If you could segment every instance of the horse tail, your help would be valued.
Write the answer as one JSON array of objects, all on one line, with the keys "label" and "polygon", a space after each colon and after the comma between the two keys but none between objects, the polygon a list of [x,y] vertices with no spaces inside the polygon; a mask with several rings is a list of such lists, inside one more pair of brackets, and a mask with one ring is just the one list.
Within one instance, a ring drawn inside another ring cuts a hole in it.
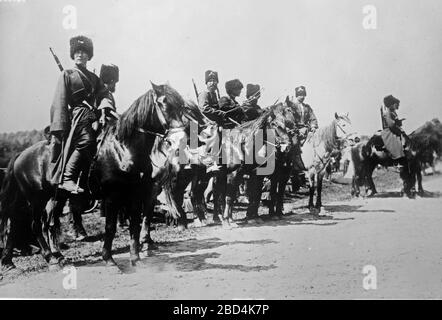
[{"label": "horse tail", "polygon": [[8,220],[10,217],[10,212],[13,212],[16,205],[19,200],[19,196],[20,192],[18,184],[14,174],[14,165],[15,161],[20,154],[16,154],[9,162],[8,166],[5,173],[4,179],[1,186],[0,193],[0,244],[5,236],[7,230],[8,224]]}]

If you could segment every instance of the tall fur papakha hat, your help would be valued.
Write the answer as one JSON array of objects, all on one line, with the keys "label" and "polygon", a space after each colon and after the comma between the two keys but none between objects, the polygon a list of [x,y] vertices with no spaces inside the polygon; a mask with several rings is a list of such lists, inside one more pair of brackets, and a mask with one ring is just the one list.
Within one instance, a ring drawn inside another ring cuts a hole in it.
[{"label": "tall fur papakha hat", "polygon": [[227,81],[225,84],[225,88],[227,93],[231,93],[232,91],[236,89],[240,89],[245,88],[239,79],[232,79],[234,80]]},{"label": "tall fur papakha hat", "polygon": [[260,96],[261,95],[257,93],[260,91],[260,87],[257,83],[256,85],[252,84],[247,84],[246,89],[246,98],[250,98],[251,96],[255,95],[255,98],[259,98]]},{"label": "tall fur papakha hat", "polygon": [[74,59],[74,53],[79,50],[83,50],[88,54],[89,58],[89,60],[92,59],[93,55],[93,45],[92,40],[84,36],[77,36],[70,39],[70,55],[71,59]]},{"label": "tall fur papakha hat", "polygon": [[219,82],[218,77],[218,73],[216,71],[208,70],[205,73],[205,81],[206,85],[210,80],[216,80],[214,81]]},{"label": "tall fur papakha hat", "polygon": [[392,95],[387,95],[389,96],[384,97],[384,103],[385,107],[389,108],[395,104],[396,103],[400,104],[400,100],[396,98]]},{"label": "tall fur papakha hat", "polygon": [[301,96],[306,96],[306,90],[304,86],[300,86],[295,88],[295,95],[296,97]]},{"label": "tall fur papakha hat", "polygon": [[109,83],[113,80],[116,82],[120,81],[119,80],[119,69],[117,65],[111,64],[105,65],[107,64],[102,64],[100,71],[100,79],[105,83]]}]

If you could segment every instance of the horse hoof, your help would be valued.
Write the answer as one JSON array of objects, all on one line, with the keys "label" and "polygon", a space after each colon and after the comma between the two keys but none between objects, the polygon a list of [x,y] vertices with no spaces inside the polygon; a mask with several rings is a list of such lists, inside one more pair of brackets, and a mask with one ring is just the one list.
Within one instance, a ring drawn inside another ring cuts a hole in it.
[{"label": "horse hoof", "polygon": [[114,259],[112,258],[113,257],[109,258],[105,260],[106,266],[107,267],[118,267],[118,266]]},{"label": "horse hoof", "polygon": [[2,264],[1,269],[2,273],[9,273],[13,270],[16,270],[16,267],[14,263],[11,262],[9,263]]},{"label": "horse hoof", "polygon": [[223,221],[222,224],[222,228],[226,230],[230,230],[231,228],[230,224],[226,221]]},{"label": "horse hoof", "polygon": [[57,262],[51,262],[49,265],[49,271],[60,271],[62,267],[58,262],[58,259]]},{"label": "horse hoof", "polygon": [[138,258],[131,258],[130,261],[132,267],[136,267],[137,264],[140,260],[139,256]]}]

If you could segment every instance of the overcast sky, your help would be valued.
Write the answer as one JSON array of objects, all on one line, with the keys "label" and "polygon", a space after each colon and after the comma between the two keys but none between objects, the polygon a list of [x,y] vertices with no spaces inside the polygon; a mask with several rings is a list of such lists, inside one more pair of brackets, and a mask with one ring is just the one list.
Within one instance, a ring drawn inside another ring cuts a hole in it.
[{"label": "overcast sky", "polygon": [[[0,132],[40,129],[49,124],[49,110],[59,72],[47,48],[53,47],[65,67],[73,66],[69,54],[69,37],[81,34],[91,37],[94,43],[94,57],[87,66],[98,73],[101,64],[111,62],[121,67],[116,96],[118,112],[126,110],[134,100],[149,88],[149,81],[160,83],[167,81],[185,97],[195,99],[191,79],[195,79],[199,90],[204,89],[204,70],[211,69],[219,71],[221,94],[225,93],[224,82],[237,77],[244,83],[258,83],[265,88],[260,103],[264,107],[287,94],[292,95],[296,86],[305,85],[307,89],[307,102],[312,106],[319,119],[320,125],[327,125],[335,112],[348,112],[356,130],[369,135],[381,127],[379,109],[384,95],[393,94],[401,100],[399,115],[407,119],[403,127],[409,132],[434,117],[442,118],[442,2],[438,0],[332,0],[218,0],[78,1],[22,0],[18,2],[6,2],[2,0],[0,4]],[[369,30],[363,29],[364,5],[373,5],[377,10],[377,29]],[[64,29],[63,24],[65,5],[74,5],[77,11],[77,29]]]}]

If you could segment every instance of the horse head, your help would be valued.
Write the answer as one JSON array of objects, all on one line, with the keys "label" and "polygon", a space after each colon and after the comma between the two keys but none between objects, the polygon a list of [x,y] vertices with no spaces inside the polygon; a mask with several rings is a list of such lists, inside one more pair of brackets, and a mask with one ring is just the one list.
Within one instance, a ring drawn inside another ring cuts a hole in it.
[{"label": "horse head", "polygon": [[275,139],[277,148],[282,152],[290,149],[291,144],[292,140],[289,134],[289,130],[293,130],[294,126],[294,120],[293,115],[288,107],[281,103],[276,105],[269,107],[268,115],[266,120],[267,122],[267,128],[275,130]]},{"label": "horse head", "polygon": [[342,141],[346,144],[348,139],[356,133],[351,130],[352,126],[351,121],[348,115],[348,111],[346,114],[338,114],[336,111],[334,117],[334,122],[336,126],[337,130],[336,131],[336,136]]},{"label": "horse head", "polygon": [[183,127],[184,125],[182,120],[183,110],[185,102],[181,95],[173,88],[169,84],[157,85],[151,82],[153,93],[155,106],[155,110],[160,121],[163,127],[172,128]]}]

